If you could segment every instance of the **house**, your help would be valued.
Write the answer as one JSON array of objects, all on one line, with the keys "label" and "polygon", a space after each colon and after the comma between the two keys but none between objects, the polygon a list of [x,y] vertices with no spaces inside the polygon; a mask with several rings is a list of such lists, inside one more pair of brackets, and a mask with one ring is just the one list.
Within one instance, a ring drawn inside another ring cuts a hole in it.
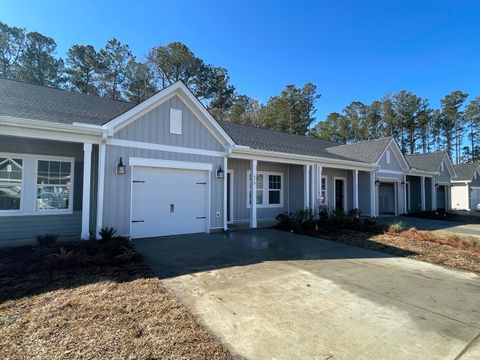
[{"label": "house", "polygon": [[451,209],[451,179],[456,177],[455,169],[447,152],[440,151],[431,153],[419,154],[406,154],[405,158],[411,169],[406,181],[407,212],[444,210],[447,211]]},{"label": "house", "polygon": [[464,164],[454,165],[457,176],[452,182],[451,195],[451,205],[453,209],[462,210],[479,210],[480,198],[480,169],[479,164],[473,163]]},{"label": "house", "polygon": [[447,155],[437,169],[411,166],[392,137],[347,145],[216,120],[182,82],[177,82],[138,105],[114,100],[0,78],[0,240],[29,239],[46,232],[87,238],[106,226],[114,227],[120,235],[136,238],[229,229],[229,224],[244,222],[254,229],[259,221],[273,219],[280,213],[323,205],[345,211],[358,207],[364,215],[372,217],[405,213],[409,210],[435,208],[436,185],[448,187],[449,178],[443,184],[444,169],[452,176],[451,165]]}]

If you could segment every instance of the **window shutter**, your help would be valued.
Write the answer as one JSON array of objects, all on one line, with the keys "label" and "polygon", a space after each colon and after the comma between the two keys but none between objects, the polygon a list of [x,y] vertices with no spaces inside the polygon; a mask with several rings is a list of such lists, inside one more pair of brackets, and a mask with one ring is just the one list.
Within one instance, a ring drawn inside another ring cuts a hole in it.
[{"label": "window shutter", "polygon": [[177,109],[170,109],[170,133],[173,134],[181,135],[182,133],[182,111]]}]

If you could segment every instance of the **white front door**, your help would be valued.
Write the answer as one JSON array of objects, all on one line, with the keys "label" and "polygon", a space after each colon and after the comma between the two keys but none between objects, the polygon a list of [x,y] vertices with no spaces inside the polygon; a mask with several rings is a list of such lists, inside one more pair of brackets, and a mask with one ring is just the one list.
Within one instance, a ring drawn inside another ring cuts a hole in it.
[{"label": "white front door", "polygon": [[207,221],[208,217],[208,171],[135,166],[133,170],[132,199],[131,237],[136,238],[195,233],[208,231]]}]

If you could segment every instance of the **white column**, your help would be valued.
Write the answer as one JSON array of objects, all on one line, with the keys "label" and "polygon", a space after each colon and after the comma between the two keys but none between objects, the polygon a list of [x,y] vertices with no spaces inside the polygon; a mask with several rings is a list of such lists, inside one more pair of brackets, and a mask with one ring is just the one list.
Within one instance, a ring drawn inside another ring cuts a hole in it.
[{"label": "white column", "polygon": [[99,233],[103,226],[104,189],[105,177],[105,172],[106,144],[102,142],[99,146],[98,165],[98,173],[97,186],[98,184],[97,193],[97,209],[96,232],[96,238],[100,239]]},{"label": "white column", "polygon": [[250,181],[251,191],[251,198],[250,219],[250,227],[253,228],[257,228],[257,217],[256,190],[257,186],[256,182],[257,174],[257,160],[251,160],[251,177]]},{"label": "white column", "polygon": [[376,200],[375,202],[376,194],[375,175],[375,171],[371,171],[370,174],[370,216],[372,217],[376,217],[376,213],[375,206]]},{"label": "white column", "polygon": [[89,240],[89,230],[90,212],[91,180],[91,170],[92,148],[92,144],[88,143],[84,143],[83,183],[83,187],[82,190],[83,194],[82,201],[82,217],[81,240]]},{"label": "white column", "polygon": [[425,176],[421,176],[421,211],[425,211]]},{"label": "white column", "polygon": [[436,192],[435,181],[433,177],[431,179],[431,187],[432,207],[432,211],[436,211]]},{"label": "white column", "polygon": [[353,171],[353,207],[354,209],[358,209],[359,204],[358,203],[358,170],[356,169],[354,170]]},{"label": "white column", "polygon": [[404,173],[403,180],[403,194],[404,210],[405,215],[408,211],[407,206],[407,183],[406,176]]},{"label": "white column", "polygon": [[227,157],[225,157],[224,160],[224,166],[223,171],[224,169],[223,188],[223,225],[224,231],[228,231],[227,216],[227,210],[228,212],[227,205],[227,189],[228,167],[227,169],[228,164]]},{"label": "white column", "polygon": [[318,180],[317,197],[317,200],[319,200],[321,199],[322,185],[322,170],[323,170],[321,165],[319,165],[317,166]]},{"label": "white column", "polygon": [[310,202],[310,206],[308,206],[312,209],[315,209],[316,205],[316,201],[315,197],[316,191],[317,181],[316,176],[317,174],[316,169],[316,165],[311,165],[310,178],[311,183],[310,190],[310,196],[309,194]]},{"label": "white column", "polygon": [[310,203],[309,198],[310,191],[309,190],[310,185],[309,182],[309,174],[310,166],[308,165],[304,165],[304,208],[309,208]]}]

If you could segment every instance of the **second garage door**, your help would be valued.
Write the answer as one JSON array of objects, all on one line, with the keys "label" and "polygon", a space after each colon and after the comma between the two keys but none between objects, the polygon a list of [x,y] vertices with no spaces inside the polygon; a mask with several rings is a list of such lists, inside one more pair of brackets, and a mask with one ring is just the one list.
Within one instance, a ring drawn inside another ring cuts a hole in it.
[{"label": "second garage door", "polygon": [[133,172],[132,195],[132,212],[131,237],[136,238],[160,236],[204,232],[208,230],[207,224],[208,216],[208,171],[135,166]]}]

